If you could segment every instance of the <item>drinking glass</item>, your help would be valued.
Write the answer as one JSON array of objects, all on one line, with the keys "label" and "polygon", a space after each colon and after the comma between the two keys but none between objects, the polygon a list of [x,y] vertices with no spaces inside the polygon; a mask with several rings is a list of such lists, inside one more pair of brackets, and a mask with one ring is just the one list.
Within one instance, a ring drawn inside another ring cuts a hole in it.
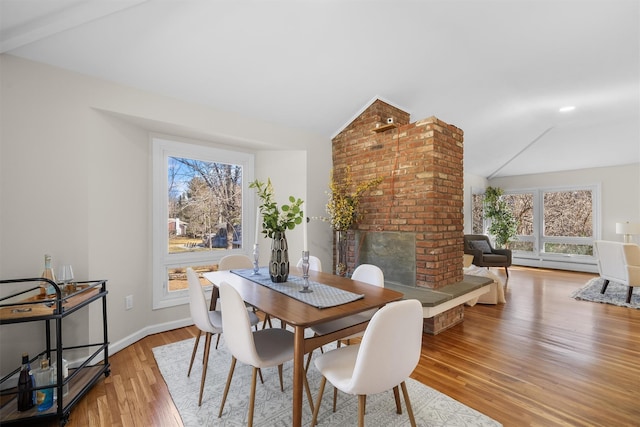
[{"label": "drinking glass", "polygon": [[74,279],[73,270],[71,265],[62,265],[60,268],[58,279],[59,280],[63,283],[63,289],[67,294],[69,290],[69,283]]}]

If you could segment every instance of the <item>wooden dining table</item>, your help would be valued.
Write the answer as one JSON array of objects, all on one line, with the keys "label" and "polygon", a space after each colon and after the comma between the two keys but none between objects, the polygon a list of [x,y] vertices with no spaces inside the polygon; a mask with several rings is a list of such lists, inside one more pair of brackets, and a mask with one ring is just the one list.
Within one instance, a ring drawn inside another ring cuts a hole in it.
[{"label": "wooden dining table", "polygon": [[[403,298],[403,293],[328,273],[309,271],[309,281],[364,295],[358,300],[327,308],[318,308],[245,278],[230,271],[216,271],[202,274],[205,278],[213,284],[212,305],[218,297],[218,287],[223,281],[229,283],[238,291],[245,302],[273,318],[277,318],[293,329],[294,333],[293,382],[293,408],[292,425],[298,427],[302,425],[303,383],[305,372],[304,355],[321,346],[364,330],[369,322],[358,324],[320,336],[305,337],[305,330],[315,325],[349,316],[385,305]],[[302,276],[302,270],[292,266],[290,275]]]}]

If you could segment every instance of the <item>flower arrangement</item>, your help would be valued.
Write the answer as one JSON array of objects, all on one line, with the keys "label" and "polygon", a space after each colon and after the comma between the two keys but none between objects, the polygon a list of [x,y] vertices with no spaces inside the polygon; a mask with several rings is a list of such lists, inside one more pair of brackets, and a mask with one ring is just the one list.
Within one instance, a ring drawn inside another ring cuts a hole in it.
[{"label": "flower arrangement", "polygon": [[249,188],[255,188],[261,202],[260,207],[260,212],[262,216],[262,231],[268,238],[274,238],[275,232],[283,232],[287,230],[293,230],[295,226],[301,224],[303,219],[303,212],[300,207],[303,203],[302,199],[289,196],[289,204],[284,204],[279,207],[274,200],[274,190],[269,178],[266,183],[255,180],[249,184]]},{"label": "flower arrangement", "polygon": [[341,182],[335,179],[335,170],[331,172],[329,201],[326,206],[326,210],[330,217],[323,220],[330,222],[333,229],[337,231],[342,231],[350,229],[360,218],[359,205],[360,199],[365,192],[376,187],[383,181],[383,177],[377,177],[371,180],[359,184],[353,189],[354,185],[350,167],[348,165],[345,169],[344,178]]}]

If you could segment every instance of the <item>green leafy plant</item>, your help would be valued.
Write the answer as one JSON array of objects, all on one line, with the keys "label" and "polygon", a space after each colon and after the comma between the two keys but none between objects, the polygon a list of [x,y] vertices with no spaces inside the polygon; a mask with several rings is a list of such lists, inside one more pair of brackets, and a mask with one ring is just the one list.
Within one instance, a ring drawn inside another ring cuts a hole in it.
[{"label": "green leafy plant", "polygon": [[517,228],[518,222],[507,203],[502,197],[504,190],[497,187],[489,187],[485,190],[484,205],[484,213],[486,218],[490,220],[490,224],[487,231],[494,237],[496,246],[500,248],[506,248],[517,234]]},{"label": "green leafy plant", "polygon": [[333,230],[342,231],[350,229],[361,218],[362,214],[359,209],[360,199],[366,191],[376,188],[383,181],[383,177],[377,177],[368,181],[363,182],[357,185],[353,181],[350,167],[347,166],[343,174],[344,176],[342,180],[336,180],[335,171],[331,172],[329,201],[326,206],[326,210],[329,215],[328,219],[322,218],[330,222]]},{"label": "green leafy plant", "polygon": [[256,180],[249,184],[249,188],[255,188],[260,201],[260,212],[262,216],[262,231],[268,238],[274,238],[275,232],[283,232],[287,230],[292,230],[303,221],[304,214],[300,207],[304,203],[302,199],[289,196],[289,204],[284,204],[279,207],[274,200],[274,189],[269,178],[266,183]]}]

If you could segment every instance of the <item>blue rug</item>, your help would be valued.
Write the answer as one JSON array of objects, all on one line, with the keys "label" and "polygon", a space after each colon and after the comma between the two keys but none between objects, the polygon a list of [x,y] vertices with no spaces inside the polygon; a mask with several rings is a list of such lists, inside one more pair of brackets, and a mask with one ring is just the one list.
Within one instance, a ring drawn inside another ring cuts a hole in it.
[{"label": "blue rug", "polygon": [[628,286],[611,281],[610,282],[604,294],[600,293],[602,287],[605,280],[598,277],[588,281],[586,285],[572,293],[570,297],[580,300],[603,303],[631,308],[640,309],[640,289],[634,289],[630,303],[626,303],[627,294],[628,290]]}]

